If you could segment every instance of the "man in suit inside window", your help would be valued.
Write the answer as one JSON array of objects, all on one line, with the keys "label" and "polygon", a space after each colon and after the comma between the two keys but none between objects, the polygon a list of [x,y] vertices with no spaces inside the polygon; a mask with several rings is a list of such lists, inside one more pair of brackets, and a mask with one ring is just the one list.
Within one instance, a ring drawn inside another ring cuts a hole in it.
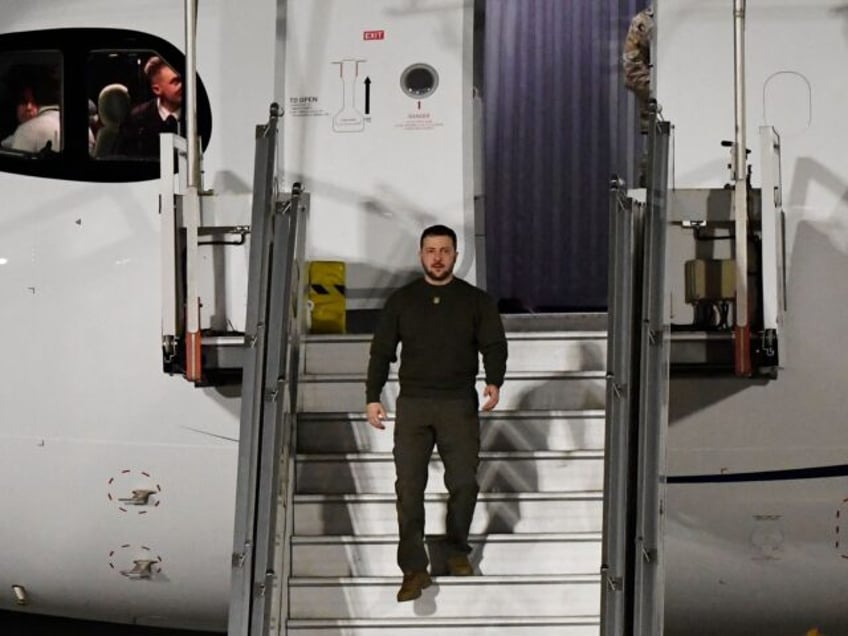
[{"label": "man in suit inside window", "polygon": [[135,107],[126,122],[120,146],[120,154],[141,157],[159,159],[159,135],[163,132],[180,132],[180,122],[182,114],[182,77],[159,56],[151,56],[144,66],[144,73],[149,82],[153,98]]}]

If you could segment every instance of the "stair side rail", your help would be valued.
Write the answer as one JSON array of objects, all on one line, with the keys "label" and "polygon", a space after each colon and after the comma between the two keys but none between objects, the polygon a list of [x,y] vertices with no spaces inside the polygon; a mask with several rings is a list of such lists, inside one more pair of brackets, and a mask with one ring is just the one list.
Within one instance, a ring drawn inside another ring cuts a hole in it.
[{"label": "stair side rail", "polygon": [[644,253],[641,328],[641,359],[639,397],[639,415],[635,554],[634,567],[634,636],[655,636],[663,633],[664,589],[663,511],[665,506],[666,444],[668,417],[670,326],[666,314],[665,289],[667,220],[668,216],[668,170],[671,124],[660,120],[654,107],[649,134],[649,166],[647,200],[644,233]]},{"label": "stair side rail", "polygon": [[640,318],[642,304],[643,228],[645,212],[644,199],[629,196],[622,181],[615,177],[611,180],[608,306],[608,338],[607,357],[603,524],[601,574],[601,636],[622,636],[629,633],[627,626],[632,624],[633,610],[633,578],[635,506],[635,476],[639,403]]},{"label": "stair side rail", "polygon": [[293,527],[293,499],[294,495],[298,376],[302,339],[306,332],[306,295],[305,238],[310,196],[301,190],[300,184],[293,184],[292,193],[279,197],[275,218],[273,258],[269,294],[269,315],[266,343],[266,366],[264,382],[258,482],[257,486],[255,559],[250,636],[282,635],[286,633],[285,621],[288,615],[288,586],[291,564],[288,558]]},{"label": "stair side rail", "polygon": [[288,564],[285,555],[291,532],[290,506],[293,478],[291,457],[293,451],[300,341],[305,330],[305,281],[304,252],[309,198],[296,184],[290,196],[278,196],[275,182],[279,107],[274,104],[267,124],[257,126],[246,323],[235,521],[228,634],[243,636],[284,632],[285,602]]}]

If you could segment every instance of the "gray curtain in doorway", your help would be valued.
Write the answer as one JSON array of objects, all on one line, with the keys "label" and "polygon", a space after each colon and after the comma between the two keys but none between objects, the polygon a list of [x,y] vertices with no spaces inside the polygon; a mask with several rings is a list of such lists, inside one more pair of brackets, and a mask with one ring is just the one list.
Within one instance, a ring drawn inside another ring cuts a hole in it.
[{"label": "gray curtain in doorway", "polygon": [[632,184],[641,143],[635,99],[623,86],[620,63],[623,43],[632,16],[647,5],[646,0],[485,0],[483,74],[485,195],[487,288],[498,299],[514,299],[509,305],[526,307],[535,311],[574,311],[605,308],[607,288],[608,195],[610,175],[616,173]]}]

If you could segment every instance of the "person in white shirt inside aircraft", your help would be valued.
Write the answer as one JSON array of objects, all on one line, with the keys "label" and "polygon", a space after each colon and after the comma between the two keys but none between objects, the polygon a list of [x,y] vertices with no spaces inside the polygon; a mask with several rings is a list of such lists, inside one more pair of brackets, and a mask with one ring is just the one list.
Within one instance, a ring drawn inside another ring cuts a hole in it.
[{"label": "person in white shirt inside aircraft", "polygon": [[[38,113],[38,108],[33,97],[31,88],[27,86],[18,90],[17,102],[15,109],[15,114],[18,125],[22,124],[36,116]],[[15,136],[14,131],[3,139],[0,145],[4,148],[11,148]]]},{"label": "person in white shirt inside aircraft", "polygon": [[16,113],[19,124],[14,133],[2,141],[2,147],[30,153],[37,153],[48,148],[57,152],[61,149],[61,129],[60,96],[59,84],[55,69],[45,66],[32,67],[30,75],[21,85]]}]

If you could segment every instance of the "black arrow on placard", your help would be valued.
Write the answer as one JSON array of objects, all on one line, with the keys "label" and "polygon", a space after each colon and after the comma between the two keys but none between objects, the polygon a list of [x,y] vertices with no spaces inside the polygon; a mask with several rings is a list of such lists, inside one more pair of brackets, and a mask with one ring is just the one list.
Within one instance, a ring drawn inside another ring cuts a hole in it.
[{"label": "black arrow on placard", "polygon": [[370,77],[366,76],[364,81],[365,89],[365,96],[364,109],[366,115],[370,114],[370,90],[371,82]]}]

